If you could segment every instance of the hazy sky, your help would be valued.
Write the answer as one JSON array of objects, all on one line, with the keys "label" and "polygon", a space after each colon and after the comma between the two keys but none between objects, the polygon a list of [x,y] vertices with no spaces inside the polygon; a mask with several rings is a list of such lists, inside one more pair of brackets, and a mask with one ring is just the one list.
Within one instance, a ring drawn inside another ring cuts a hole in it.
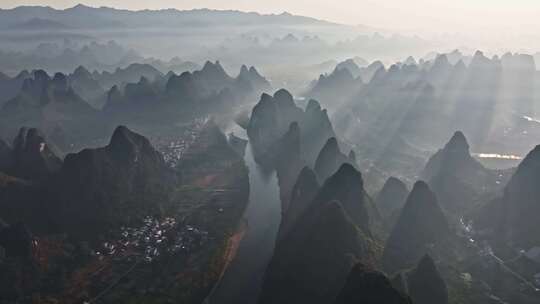
[{"label": "hazy sky", "polygon": [[279,13],[286,11],[296,14],[311,16],[348,24],[363,24],[375,27],[399,30],[440,31],[463,32],[489,32],[494,29],[503,29],[510,33],[514,31],[535,33],[540,29],[540,0],[149,0],[145,1],[127,0],[0,0],[0,7],[9,8],[20,5],[47,5],[59,8],[71,7],[80,2],[90,6],[106,6],[133,9],[148,9],[171,8],[186,9],[206,7],[220,9],[236,9],[246,11],[256,11],[264,13]]}]

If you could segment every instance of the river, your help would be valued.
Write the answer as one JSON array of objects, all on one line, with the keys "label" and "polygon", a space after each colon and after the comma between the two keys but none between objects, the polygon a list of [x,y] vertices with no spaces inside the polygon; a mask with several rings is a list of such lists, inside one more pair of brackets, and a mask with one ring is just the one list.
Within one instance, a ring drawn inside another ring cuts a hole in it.
[{"label": "river", "polygon": [[252,304],[256,303],[262,282],[265,270],[272,256],[279,226],[281,219],[281,206],[276,172],[264,173],[254,160],[250,144],[248,143],[244,159],[249,169],[250,192],[249,202],[244,214],[244,219],[247,223],[247,228],[236,255],[229,265],[220,281],[208,299],[207,304]]}]

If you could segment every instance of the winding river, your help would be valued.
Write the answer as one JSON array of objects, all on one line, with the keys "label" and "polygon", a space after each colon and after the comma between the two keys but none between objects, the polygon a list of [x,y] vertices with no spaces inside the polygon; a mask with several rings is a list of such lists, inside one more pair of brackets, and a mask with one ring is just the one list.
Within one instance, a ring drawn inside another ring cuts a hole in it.
[{"label": "winding river", "polygon": [[229,265],[220,281],[208,299],[207,303],[212,304],[256,304],[266,267],[272,256],[276,238],[281,218],[281,206],[276,172],[264,173],[254,160],[250,144],[248,144],[244,158],[249,170],[250,191],[249,202],[244,214],[244,219],[247,223],[245,234],[240,244],[236,255]]}]

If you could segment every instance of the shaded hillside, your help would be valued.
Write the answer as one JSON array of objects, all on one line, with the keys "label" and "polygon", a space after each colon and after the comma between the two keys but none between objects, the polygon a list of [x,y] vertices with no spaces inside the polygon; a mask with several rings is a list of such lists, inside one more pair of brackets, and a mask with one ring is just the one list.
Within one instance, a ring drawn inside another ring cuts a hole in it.
[{"label": "shaded hillside", "polygon": [[383,187],[375,199],[375,203],[380,212],[383,217],[387,217],[391,216],[394,212],[399,212],[404,205],[409,191],[404,183],[400,180],[394,177],[390,177],[385,183]]},{"label": "shaded hillside", "polygon": [[442,208],[454,214],[462,215],[475,208],[481,201],[495,196],[505,183],[509,176],[506,172],[487,169],[470,155],[469,146],[463,133],[458,131],[452,137],[448,143],[440,150],[430,158],[425,167],[422,174],[436,194]]},{"label": "shaded hillside", "polygon": [[[259,303],[295,303],[299,302],[320,303],[331,303],[344,285],[348,274],[356,262],[361,261],[372,266],[376,258],[377,246],[371,235],[369,225],[370,221],[367,204],[360,173],[349,165],[344,165],[334,175],[327,180],[309,204],[307,200],[311,195],[294,197],[290,207],[285,213],[280,231],[284,232],[278,240],[274,254],[266,272]],[[313,178],[313,173],[303,169],[302,178],[307,180],[298,181],[297,186]]]},{"label": "shaded hillside", "polygon": [[[61,170],[46,181],[32,184],[0,173],[0,193],[2,214],[9,216],[9,227],[0,226],[0,248],[9,254],[0,260],[2,295],[15,302],[27,301],[31,298],[57,299],[67,303],[77,303],[97,300],[107,303],[131,303],[136,300],[164,302],[172,300],[188,303],[200,303],[212,288],[234,253],[234,237],[247,202],[249,187],[246,167],[240,157],[229,145],[225,137],[215,125],[207,124],[186,152],[184,161],[191,163],[189,169],[183,165],[177,172],[166,165],[160,152],[154,149],[146,138],[123,127],[118,127],[106,147],[86,150],[67,156]],[[15,220],[23,220],[38,231],[35,235],[19,224]],[[203,157],[197,162],[189,155],[197,155]],[[182,183],[176,178],[182,174]]]},{"label": "shaded hillside", "polygon": [[386,272],[390,273],[409,268],[417,262],[423,255],[434,247],[445,245],[452,234],[445,216],[438,204],[435,194],[431,191],[426,183],[421,181],[416,183],[410,193],[398,219],[386,243],[382,260],[383,268]]}]

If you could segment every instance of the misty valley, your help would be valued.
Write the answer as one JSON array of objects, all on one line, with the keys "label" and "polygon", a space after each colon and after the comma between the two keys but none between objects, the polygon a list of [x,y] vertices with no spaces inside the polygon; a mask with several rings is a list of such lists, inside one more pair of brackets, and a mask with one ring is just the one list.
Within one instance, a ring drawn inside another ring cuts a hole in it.
[{"label": "misty valley", "polygon": [[130,10],[80,5],[65,9],[29,5],[0,9],[0,304],[114,303],[255,304],[540,304],[540,53],[477,50],[478,46],[456,46],[447,39],[424,38],[420,35],[394,33],[362,25],[347,25],[288,13],[270,14],[232,10],[194,9]]}]

